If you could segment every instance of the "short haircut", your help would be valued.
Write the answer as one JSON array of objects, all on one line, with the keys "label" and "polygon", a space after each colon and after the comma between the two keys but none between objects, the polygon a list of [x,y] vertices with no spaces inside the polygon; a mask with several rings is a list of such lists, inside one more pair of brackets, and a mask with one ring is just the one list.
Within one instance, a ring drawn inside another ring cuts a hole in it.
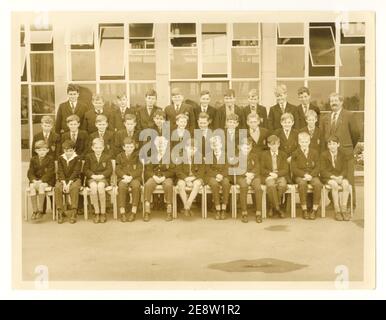
[{"label": "short haircut", "polygon": [[104,146],[104,140],[100,138],[94,138],[92,142],[92,146],[94,146],[98,144],[100,144]]},{"label": "short haircut", "polygon": [[260,115],[258,113],[252,112],[250,113],[249,113],[247,117],[247,121],[254,118],[258,120],[260,120]]},{"label": "short haircut", "polygon": [[238,115],[234,113],[231,113],[226,116],[226,121],[231,120],[235,121],[239,121],[239,117]]},{"label": "short haircut", "polygon": [[335,142],[339,144],[340,142],[339,137],[335,135],[330,135],[327,140],[327,144],[328,143],[331,141]]},{"label": "short haircut", "polygon": [[98,115],[97,116],[95,122],[95,123],[106,122],[108,121],[106,115],[100,114]]},{"label": "short haircut", "polygon": [[69,93],[71,91],[75,91],[79,93],[79,86],[74,84],[68,84],[67,89],[67,93]]},{"label": "short haircut", "polygon": [[300,132],[298,135],[298,140],[307,138],[309,139],[311,138],[308,132]]},{"label": "short haircut", "polygon": [[275,135],[270,135],[267,139],[267,143],[270,144],[280,143],[280,138]]},{"label": "short haircut", "polygon": [[72,140],[69,139],[65,140],[62,144],[62,149],[65,150],[71,149],[75,149],[75,144]]},{"label": "short haircut", "polygon": [[318,118],[317,113],[313,110],[308,110],[306,114],[306,119],[309,117],[314,117],[316,119]]},{"label": "short haircut", "polygon": [[286,112],[284,113],[283,113],[280,119],[280,122],[282,122],[288,119],[290,119],[293,123],[294,121],[294,117],[292,113]]},{"label": "short haircut", "polygon": [[34,146],[35,151],[36,150],[45,148],[47,149],[49,148],[47,143],[43,140],[37,140]]},{"label": "short haircut", "polygon": [[209,90],[203,90],[200,92],[200,96],[206,95],[210,95],[210,94]]},{"label": "short haircut", "polygon": [[282,93],[287,93],[287,88],[285,84],[279,84],[275,89],[274,93],[276,94],[274,95],[284,94]]},{"label": "short haircut", "polygon": [[123,141],[122,145],[124,146],[128,144],[133,144],[135,147],[136,143],[135,140],[131,137],[125,137],[123,140]]},{"label": "short haircut", "polygon": [[302,86],[304,87],[299,88],[297,92],[298,95],[300,95],[304,93],[307,93],[305,94],[310,95],[310,91],[309,88]]},{"label": "short haircut", "polygon": [[52,117],[45,115],[41,118],[41,123],[53,125],[54,123],[54,121]]},{"label": "short haircut", "polygon": [[100,94],[93,94],[92,98],[92,102],[99,101],[105,102],[103,96]]},{"label": "short haircut", "polygon": [[185,118],[187,121],[189,118],[188,114],[184,113],[181,113],[176,116],[176,121],[177,121],[182,118]]},{"label": "short haircut", "polygon": [[74,114],[69,116],[66,118],[66,123],[67,123],[74,121],[78,121],[76,122],[80,123],[80,119],[78,115]]},{"label": "short haircut", "polygon": [[156,89],[155,91],[152,87],[152,89],[148,89],[145,94],[145,97],[150,96],[156,96],[157,98],[157,94]]},{"label": "short haircut", "polygon": [[203,119],[207,119],[209,122],[210,118],[210,117],[208,113],[204,112],[200,112],[198,118],[201,119],[199,118]]},{"label": "short haircut", "polygon": [[248,94],[248,96],[258,96],[258,93],[256,89],[251,89]]},{"label": "short haircut", "polygon": [[128,120],[132,120],[136,122],[136,116],[133,114],[129,113],[125,115],[124,118],[124,122],[126,122]]},{"label": "short haircut", "polygon": [[344,97],[338,93],[334,92],[335,93],[331,93],[329,96],[329,99],[333,97],[338,97],[341,102],[345,101],[344,100]]},{"label": "short haircut", "polygon": [[124,98],[128,98],[127,97],[126,93],[123,93],[119,94],[115,97],[120,100]]},{"label": "short haircut", "polygon": [[166,119],[166,114],[164,110],[159,110],[161,109],[157,110],[156,110],[153,115],[153,119],[154,118],[158,116],[163,118]]},{"label": "short haircut", "polygon": [[235,91],[232,89],[227,89],[224,94],[224,98],[225,96],[228,97],[235,97],[236,95],[235,96]]}]

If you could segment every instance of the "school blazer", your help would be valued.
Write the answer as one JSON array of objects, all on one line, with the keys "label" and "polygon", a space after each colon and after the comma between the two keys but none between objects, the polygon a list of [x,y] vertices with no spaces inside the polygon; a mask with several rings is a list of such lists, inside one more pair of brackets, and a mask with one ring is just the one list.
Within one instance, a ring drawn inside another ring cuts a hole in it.
[{"label": "school blazer", "polygon": [[[214,106],[208,105],[206,113],[209,115],[210,121],[209,128],[213,129],[217,110],[213,107]],[[198,123],[199,115],[202,111],[201,110],[201,106],[195,106],[193,110],[194,111],[195,119],[195,128],[198,129],[199,129]]]},{"label": "school blazer", "polygon": [[31,158],[27,175],[30,182],[34,180],[40,180],[43,182],[48,183],[52,187],[55,183],[55,173],[54,158],[48,154],[44,157],[40,161],[38,155],[35,155]]},{"label": "school blazer", "polygon": [[[301,104],[297,106],[296,105],[297,115],[296,129],[300,130],[301,129],[307,126],[306,117],[306,116],[304,113],[302,105]],[[316,126],[318,127],[319,126],[320,110],[317,106],[310,104],[309,106],[309,110],[312,110],[316,112],[318,122],[316,122]]]},{"label": "school blazer", "polygon": [[[272,131],[276,130],[281,128],[281,118],[282,114],[283,114],[279,105],[278,103],[270,108],[268,118],[268,128]],[[287,102],[285,109],[286,114],[287,113],[291,113],[294,117],[294,124],[293,128],[296,128],[297,122],[297,107]]]},{"label": "school blazer", "polygon": [[[259,126],[263,128],[267,128],[268,126],[267,111],[266,107],[262,106],[258,104],[256,107],[256,112],[260,117],[260,124]],[[247,118],[250,113],[252,113],[252,107],[249,105],[243,108],[245,122],[247,122]]]},{"label": "school blazer", "polygon": [[[83,130],[84,130],[89,134],[90,134],[97,131],[98,130],[96,126],[95,125],[95,121],[98,114],[94,111],[96,110],[94,109],[87,111],[84,116],[84,120],[82,126],[81,126]],[[105,109],[104,108],[101,114],[106,116],[107,117],[108,125],[111,126],[113,125],[111,114]]]},{"label": "school blazer", "polygon": [[85,158],[84,171],[85,175],[90,179],[92,175],[97,174],[95,175],[99,175],[102,174],[106,179],[110,178],[110,177],[112,173],[112,167],[111,158],[107,153],[103,151],[100,158],[98,162],[94,152],[88,153]]},{"label": "school blazer", "polygon": [[252,140],[252,148],[251,152],[257,155],[261,154],[262,151],[267,150],[267,144],[266,140],[270,134],[269,130],[265,128],[260,127],[259,130],[260,133],[259,134],[258,140],[256,141],[252,138],[250,130],[248,128],[248,132],[247,136],[251,138]]},{"label": "school blazer", "polygon": [[[260,170],[262,182],[263,181],[267,180],[266,179],[273,170],[272,163],[272,156],[270,150],[267,150],[262,153],[260,157]],[[277,171],[278,177],[283,177],[287,179],[288,182],[289,178],[289,166],[287,162],[287,156],[284,152],[279,150],[278,152],[277,161]]]},{"label": "school blazer", "polygon": [[[49,135],[47,142],[49,150],[48,154],[55,158],[60,154],[58,154],[60,147],[60,135],[58,134],[52,130]],[[32,146],[33,154],[36,155],[36,153],[34,149],[35,143],[40,140],[44,141],[44,137],[43,132],[38,132],[40,133],[35,134],[33,138]]]},{"label": "school blazer", "polygon": [[298,132],[305,132],[309,134],[310,134],[311,139],[310,142],[310,148],[317,150],[319,152],[320,152],[321,144],[321,133],[319,128],[317,127],[316,126],[312,135],[311,135],[308,129],[308,127],[304,127]]},{"label": "school blazer", "polygon": [[176,166],[176,175],[177,179],[179,179],[183,180],[188,177],[192,175],[196,177],[197,178],[203,179],[204,177],[204,166],[201,164],[193,164],[184,163]]},{"label": "school blazer", "polygon": [[[244,174],[238,175],[236,176],[245,176],[246,173],[254,173],[255,177],[260,177],[260,164],[258,155],[254,154],[251,151],[247,156],[247,161]],[[239,167],[239,163],[236,165],[232,165],[232,167]]]},{"label": "school blazer", "polygon": [[141,180],[143,168],[142,164],[139,160],[138,158],[138,154],[134,152],[128,156],[123,152],[117,155],[116,164],[116,172],[118,179],[123,179],[121,178],[125,175],[132,176],[134,180],[135,179]]},{"label": "school blazer", "polygon": [[[235,133],[234,131],[233,137],[230,135],[227,129],[225,129],[225,140],[223,143],[224,150],[227,152],[229,152],[228,155],[232,154],[231,153],[230,154],[233,145],[234,147],[234,154],[236,155],[238,152],[238,146],[240,145],[239,136],[239,131],[236,127]],[[229,142],[230,146],[231,149],[228,150],[228,144]]]},{"label": "school blazer", "polygon": [[[114,154],[117,155],[122,152],[123,142],[126,137],[128,137],[128,134],[126,128],[122,129],[115,133],[114,143],[115,147]],[[134,129],[134,131],[131,137],[132,137],[136,144],[136,149],[138,149],[141,144],[140,145],[139,136],[139,130]]]},{"label": "school blazer", "polygon": [[332,175],[338,176],[342,176],[347,179],[347,157],[342,151],[338,149],[337,158],[335,162],[335,167],[333,167],[332,162],[332,158],[331,154],[328,150],[323,152],[321,155],[320,164],[320,173],[321,179],[323,183],[327,183]]},{"label": "school blazer", "polygon": [[82,163],[81,162],[81,158],[77,155],[67,163],[67,161],[61,155],[58,159],[58,176],[57,180],[60,181],[65,180],[67,184],[69,180],[75,181],[75,180],[80,178],[81,168]]},{"label": "school blazer", "polygon": [[[104,140],[104,151],[109,153],[111,157],[114,154],[115,142],[114,132],[110,131],[111,130],[106,130],[104,134],[102,139]],[[98,130],[97,132],[94,132],[89,135],[88,144],[88,148],[87,152],[93,152],[91,148],[92,147],[92,143],[95,138],[100,138]]]},{"label": "school blazer", "polygon": [[279,149],[281,150],[289,157],[295,152],[298,147],[298,131],[295,129],[291,129],[288,139],[287,139],[283,129],[279,129],[274,132],[274,134],[280,138],[280,145]]},{"label": "school blazer", "polygon": [[57,134],[60,134],[69,131],[66,120],[68,116],[75,114],[79,116],[80,120],[80,125],[82,126],[84,118],[84,116],[88,109],[88,107],[85,103],[78,100],[75,108],[75,112],[73,114],[69,101],[60,104],[56,115],[56,122],[55,129]]},{"label": "school blazer", "polygon": [[319,153],[315,150],[310,148],[308,154],[307,159],[299,147],[293,154],[291,158],[291,168],[294,178],[299,177],[303,177],[306,173],[314,177],[318,177],[320,170],[320,164]]},{"label": "school blazer", "polygon": [[354,148],[358,141],[363,141],[363,136],[358,124],[353,113],[347,110],[342,109],[337,120],[336,128],[335,132],[332,132],[331,127],[331,113],[324,116],[321,120],[320,126],[323,142],[322,148],[326,151],[327,147],[326,142],[331,134],[335,135],[339,138],[340,142],[340,148],[348,150],[352,152]]},{"label": "school blazer", "polygon": [[162,109],[154,105],[151,112],[149,116],[146,106],[138,107],[136,112],[137,116],[137,129],[140,131],[144,129],[149,128],[155,125],[153,120],[153,116],[157,109],[158,110],[162,110]]},{"label": "school blazer", "polygon": [[137,113],[136,108],[130,107],[126,108],[124,113],[122,114],[119,107],[115,106],[113,106],[110,113],[111,115],[111,124],[109,129],[113,131],[118,131],[124,129],[125,129],[124,122],[125,117],[127,114],[131,114],[136,115]]},{"label": "school blazer", "polygon": [[164,110],[166,114],[166,120],[170,121],[170,131],[172,132],[177,127],[176,124],[176,116],[179,114],[185,113],[189,117],[188,122],[186,129],[187,129],[193,134],[195,128],[195,124],[196,122],[194,113],[193,108],[190,104],[183,102],[180,107],[180,108],[177,114],[174,104],[168,105]]},{"label": "school blazer", "polygon": [[[221,107],[217,109],[214,127],[215,129],[222,128],[220,129],[225,129],[226,119],[226,107],[227,106],[223,105]],[[239,119],[239,124],[238,128],[241,129],[246,128],[246,124],[243,111],[239,106],[235,105],[234,108],[234,113],[238,115]]]},{"label": "school blazer", "polygon": [[[77,141],[76,139],[75,146],[75,150],[78,156],[82,158],[83,158],[86,153],[87,153],[89,136],[87,132],[83,130],[78,130]],[[71,132],[67,132],[62,135],[62,139],[61,143],[62,143],[66,140],[71,140]],[[60,150],[60,154],[64,154],[61,146]]]},{"label": "school blazer", "polygon": [[162,163],[163,159],[162,159],[159,164],[155,164],[151,163],[145,164],[145,179],[147,180],[155,175],[156,176],[161,177],[165,176],[167,178],[171,178],[174,180],[176,172],[175,171],[176,165],[172,163],[168,164],[164,164]]}]

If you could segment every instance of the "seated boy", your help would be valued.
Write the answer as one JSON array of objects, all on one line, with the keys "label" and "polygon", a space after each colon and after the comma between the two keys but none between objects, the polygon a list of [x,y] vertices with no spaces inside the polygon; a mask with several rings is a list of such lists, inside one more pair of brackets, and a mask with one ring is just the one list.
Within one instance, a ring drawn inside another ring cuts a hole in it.
[{"label": "seated boy", "polygon": [[246,167],[243,168],[245,173],[241,175],[236,175],[236,182],[240,187],[241,220],[245,223],[248,222],[247,201],[248,189],[250,185],[254,191],[256,210],[255,208],[256,218],[256,222],[261,224],[262,220],[261,212],[262,200],[262,193],[260,179],[260,165],[258,156],[251,152],[252,148],[252,138],[245,138],[239,148],[239,164],[243,163],[242,162],[242,157],[246,163]]},{"label": "seated boy", "polygon": [[52,117],[46,115],[41,117],[41,125],[42,131],[34,135],[32,145],[33,147],[37,141],[42,140],[48,145],[49,152],[47,153],[55,159],[57,155],[59,147],[60,147],[60,135],[56,133],[51,129],[53,129],[54,121]]},{"label": "seated boy", "polygon": [[[83,159],[84,155],[87,153],[88,141],[88,136],[87,132],[83,130],[79,130],[80,121],[78,116],[76,115],[72,115],[67,118],[67,125],[69,129],[69,131],[65,132],[62,136],[62,142],[69,140],[73,141],[75,146],[75,151],[77,155]],[[61,149],[61,152],[58,154],[62,154],[64,150]]]},{"label": "seated boy", "polygon": [[125,119],[124,124],[125,128],[115,133],[115,147],[114,154],[116,155],[120,153],[122,149],[123,142],[126,137],[129,137],[133,139],[136,143],[136,148],[138,148],[137,142],[139,139],[139,133],[137,129],[136,128],[137,123],[136,116],[130,113],[125,115]]},{"label": "seated boy", "polygon": [[77,218],[77,213],[79,193],[81,185],[80,177],[81,169],[81,160],[75,151],[75,143],[71,140],[65,140],[62,145],[62,149],[64,152],[58,159],[58,166],[57,181],[55,187],[55,194],[58,222],[60,224],[64,222],[63,201],[63,193],[69,194],[70,200],[70,209],[67,213],[70,217],[70,223],[75,223]]},{"label": "seated boy", "polygon": [[92,142],[92,152],[86,155],[84,167],[85,176],[88,178],[87,183],[90,188],[90,195],[91,203],[94,207],[94,223],[106,223],[106,193],[105,189],[109,182],[112,172],[112,167],[111,158],[106,151],[104,153],[104,140],[96,137]]},{"label": "seated boy", "polygon": [[27,174],[29,181],[30,194],[33,211],[31,218],[33,220],[42,218],[43,206],[45,198],[45,191],[48,186],[54,186],[55,180],[55,176],[54,161],[53,157],[49,153],[49,148],[47,143],[43,140],[38,140],[34,145],[34,153],[37,154],[32,156]]},{"label": "seated boy", "polygon": [[97,131],[92,133],[89,137],[89,143],[88,152],[92,152],[91,148],[92,146],[92,141],[94,141],[94,139],[99,138],[103,140],[104,142],[104,148],[105,146],[104,152],[108,153],[111,157],[114,157],[114,134],[111,130],[107,130],[108,126],[107,118],[105,115],[101,114],[96,117],[95,124],[98,130]]},{"label": "seated boy", "polygon": [[282,128],[276,130],[274,134],[280,139],[280,150],[284,152],[287,157],[287,161],[289,162],[291,161],[291,157],[293,153],[297,149],[298,145],[298,131],[293,128],[294,122],[294,117],[292,113],[284,113],[281,117],[281,124]]},{"label": "seated boy", "polygon": [[[229,194],[231,186],[228,176],[229,174],[228,169],[229,167],[225,159],[225,154],[221,140],[216,136],[211,137],[211,146],[213,153],[213,160],[211,164],[206,156],[205,158],[204,171],[205,182],[209,185],[211,189],[216,212],[215,217],[216,220],[226,220],[226,211],[229,198]],[[222,196],[220,196],[220,190],[222,190]]]},{"label": "seated boy", "polygon": [[127,137],[123,141],[123,152],[118,155],[116,161],[116,172],[118,179],[118,205],[120,212],[120,218],[122,222],[126,222],[127,219],[126,214],[126,199],[129,187],[131,190],[132,202],[131,212],[127,220],[132,223],[135,219],[140,199],[141,187],[141,177],[143,168],[138,158],[138,156],[135,150],[136,143],[133,138]]},{"label": "seated boy", "polygon": [[269,133],[268,129],[259,127],[261,119],[258,113],[256,113],[252,112],[248,114],[247,119],[248,133],[248,137],[250,137],[252,142],[252,153],[259,156],[260,155],[262,151],[267,149],[266,142],[267,136],[268,138]]},{"label": "seated boy", "polygon": [[131,108],[128,104],[128,100],[126,95],[125,93],[123,94],[117,95],[116,99],[116,103],[117,105],[113,110],[111,114],[112,121],[113,123],[111,126],[110,130],[115,131],[113,132],[118,131],[123,129],[125,128],[124,123],[126,114],[136,114],[136,112],[135,108]]},{"label": "seated boy", "polygon": [[[318,177],[320,169],[319,153],[315,150],[310,148],[310,137],[308,133],[304,132],[299,134],[298,140],[299,142],[299,147],[293,154],[291,161],[291,167],[294,179],[298,186],[300,201],[304,219],[308,219],[315,220],[321,196],[322,185]],[[312,211],[309,213],[307,209],[307,197],[308,183],[313,187],[313,198]]]},{"label": "seated boy", "polygon": [[[339,149],[340,145],[339,138],[336,136],[330,136],[327,141],[328,150],[322,153],[321,158],[321,179],[324,184],[327,184],[331,187],[333,203],[335,212],[335,219],[338,221],[349,221],[351,218],[350,213],[347,212],[347,205],[349,194],[349,182],[347,178],[347,159],[344,153]],[[339,187],[342,187],[342,196],[341,203],[339,203]]]},{"label": "seated boy", "polygon": [[316,150],[319,152],[321,147],[320,146],[320,142],[321,136],[320,129],[315,125],[318,121],[318,117],[317,113],[313,110],[308,110],[305,116],[307,126],[301,129],[300,132],[305,132],[309,134],[311,138],[310,147],[311,148]]},{"label": "seated boy", "polygon": [[[185,216],[192,216],[191,208],[192,204],[196,197],[200,189],[203,184],[203,164],[194,164],[194,155],[197,151],[197,148],[193,144],[193,140],[188,140],[185,150],[186,150],[187,162],[180,164],[176,166],[176,176],[178,180],[177,184],[178,192],[183,203],[184,207],[183,212]],[[186,192],[187,187],[191,189],[189,197]]]},{"label": "seated boy", "polygon": [[109,123],[111,121],[110,117],[111,117],[110,113],[104,108],[105,102],[103,96],[99,94],[94,94],[92,98],[93,109],[89,110],[85,113],[82,128],[84,130],[89,134],[90,134],[97,131],[97,127],[95,125],[96,116],[102,114],[106,116]]},{"label": "seated boy", "polygon": [[144,221],[146,222],[150,220],[150,206],[152,195],[157,185],[162,185],[164,192],[164,197],[167,207],[167,214],[166,221],[173,221],[172,212],[173,188],[175,173],[175,165],[166,163],[166,156],[168,140],[162,136],[157,136],[154,140],[154,144],[156,148],[156,163],[146,164],[145,175],[146,182],[144,188],[144,194],[145,206]]},{"label": "seated boy", "polygon": [[285,218],[285,213],[281,207],[281,199],[287,188],[287,180],[289,173],[289,167],[286,154],[283,151],[279,150],[280,144],[280,140],[276,135],[272,135],[267,138],[267,143],[270,151],[264,151],[261,155],[260,163],[261,171],[261,181],[264,181],[267,189],[267,194],[270,205],[270,209],[268,216],[272,217],[274,213],[278,213],[281,218]]}]

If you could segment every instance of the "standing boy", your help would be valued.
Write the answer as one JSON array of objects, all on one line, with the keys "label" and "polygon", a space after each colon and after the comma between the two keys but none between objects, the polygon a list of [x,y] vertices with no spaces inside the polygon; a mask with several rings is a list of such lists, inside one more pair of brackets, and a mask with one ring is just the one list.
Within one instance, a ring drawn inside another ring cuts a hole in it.
[{"label": "standing boy", "polygon": [[[65,140],[70,140],[74,143],[75,151],[78,156],[83,159],[86,153],[87,153],[88,145],[88,136],[87,132],[83,130],[79,130],[80,122],[79,117],[76,115],[72,115],[67,118],[67,125],[69,129],[69,131],[65,132],[62,136],[62,142],[67,141]],[[61,152],[58,154],[62,154],[64,150],[60,149]]]},{"label": "standing boy", "polygon": [[94,94],[92,98],[93,109],[86,112],[84,116],[84,120],[82,125],[82,129],[86,131],[89,135],[90,134],[97,131],[98,130],[95,124],[96,117],[99,115],[105,115],[109,123],[112,122],[110,113],[105,110],[104,108],[105,102],[103,96],[99,94]]},{"label": "standing boy", "polygon": [[321,135],[320,130],[316,125],[318,118],[317,113],[313,110],[309,110],[306,115],[306,118],[307,126],[301,129],[300,132],[305,132],[309,134],[311,139],[310,146],[310,148],[314,149],[320,152],[321,146]]},{"label": "standing boy", "polygon": [[92,141],[94,141],[94,139],[99,138],[103,140],[104,142],[104,151],[110,155],[113,159],[115,157],[114,152],[115,154],[115,147],[114,134],[111,130],[107,130],[108,126],[107,116],[101,114],[96,117],[95,124],[96,128],[97,126],[97,131],[92,133],[89,137],[89,144],[88,151],[91,152],[92,145]]},{"label": "standing boy", "polygon": [[256,114],[259,116],[260,120],[260,127],[265,128],[267,128],[268,124],[267,117],[267,111],[265,107],[258,104],[258,100],[259,98],[256,89],[253,89],[249,91],[248,98],[248,102],[249,104],[243,109],[244,113],[244,119],[247,119],[248,115],[252,113],[252,114]]},{"label": "standing boy", "polygon": [[41,125],[42,131],[34,135],[32,144],[33,148],[31,149],[34,149],[35,143],[38,141],[42,140],[47,144],[49,151],[49,155],[55,159],[60,148],[60,135],[56,133],[52,130],[53,128],[54,120],[49,116],[46,115],[41,117]]},{"label": "standing boy", "polygon": [[252,112],[248,114],[247,118],[248,134],[248,138],[250,138],[252,143],[252,148],[251,153],[252,153],[259,157],[262,152],[267,149],[266,142],[267,137],[269,136],[269,132],[268,129],[260,127],[260,121],[261,119],[258,113],[254,113]]},{"label": "standing boy", "polygon": [[224,130],[226,122],[226,119],[229,114],[237,114],[239,119],[239,128],[241,129],[246,128],[245,123],[243,110],[235,104],[236,101],[235,92],[233,89],[229,89],[225,92],[224,97],[224,105],[219,108],[216,113],[214,128],[216,129],[220,128]]},{"label": "standing boy", "polygon": [[295,129],[293,129],[294,123],[294,119],[293,114],[289,113],[284,113],[281,117],[281,128],[275,131],[275,135],[279,137],[280,141],[280,149],[286,154],[288,162],[290,162],[292,154],[297,149],[298,145],[298,131]]},{"label": "standing boy", "polygon": [[299,130],[307,126],[307,119],[306,121],[307,112],[311,111],[311,110],[315,112],[317,116],[316,126],[318,126],[318,124],[320,113],[320,109],[316,106],[315,106],[310,103],[311,97],[309,89],[306,87],[302,87],[298,89],[298,98],[301,103],[296,107],[297,109],[297,127],[295,127]]},{"label": "standing boy", "polygon": [[118,95],[117,95],[116,99],[117,107],[115,107],[111,113],[112,124],[110,130],[115,131],[113,132],[118,131],[123,129],[125,128],[124,124],[126,114],[136,114],[136,112],[135,108],[130,108],[132,107],[128,106],[128,101],[127,97],[125,93],[122,94]]},{"label": "standing boy", "polygon": [[[195,119],[198,120],[199,114],[203,112],[208,114],[210,123],[209,127],[212,129],[214,124],[214,120],[216,116],[216,109],[212,106],[210,104],[210,92],[207,90],[203,90],[200,94],[200,105],[195,107],[194,110]],[[195,128],[199,128],[198,125],[198,121],[195,124]]]}]

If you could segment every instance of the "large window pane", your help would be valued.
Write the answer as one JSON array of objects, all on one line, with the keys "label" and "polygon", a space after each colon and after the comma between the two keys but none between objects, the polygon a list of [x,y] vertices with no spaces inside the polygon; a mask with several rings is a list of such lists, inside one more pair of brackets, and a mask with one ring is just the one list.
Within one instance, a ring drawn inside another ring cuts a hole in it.
[{"label": "large window pane", "polygon": [[53,49],[53,35],[52,28],[50,28],[46,30],[38,30],[32,27],[31,28],[30,37],[31,51],[52,51]]},{"label": "large window pane", "polygon": [[347,23],[341,23],[341,44],[346,44],[365,43],[365,23],[349,22]]},{"label": "large window pane", "polygon": [[203,70],[203,74],[210,74],[227,75],[227,38],[226,34],[202,34],[202,57],[203,63],[202,68]]},{"label": "large window pane", "polygon": [[310,90],[311,98],[311,103],[317,106],[322,110],[330,110],[329,101],[329,95],[334,92],[336,92],[336,81],[332,80],[330,81],[310,81],[308,82],[308,86]]},{"label": "large window pane", "polygon": [[302,23],[278,23],[278,30],[279,38],[303,38],[304,36],[304,24]]},{"label": "large window pane", "polygon": [[55,94],[53,85],[32,85],[32,110],[33,114],[46,114],[55,113]]},{"label": "large window pane", "polygon": [[237,78],[259,78],[259,48],[232,48],[232,77]]},{"label": "large window pane", "polygon": [[92,50],[91,52],[71,52],[71,59],[72,81],[82,81],[95,80],[96,78],[95,58],[95,54]]},{"label": "large window pane", "polygon": [[[304,81],[278,81],[277,85],[282,84],[286,85],[287,87],[287,101],[292,104],[297,105],[298,105],[298,102],[297,91],[300,87],[304,86]],[[274,90],[272,90],[272,94],[274,97]]]},{"label": "large window pane", "polygon": [[354,76],[365,76],[365,46],[340,46],[340,57],[342,62],[342,66],[340,68],[340,76],[349,77]]},{"label": "large window pane", "polygon": [[255,39],[259,39],[259,24],[257,23],[234,23],[233,26],[233,39],[236,40],[241,40],[245,39],[250,40]]},{"label": "large window pane", "polygon": [[320,26],[316,27],[309,27],[310,41],[310,50],[312,66],[335,66],[335,42],[332,27],[327,27]]},{"label": "large window pane", "polygon": [[171,58],[171,79],[193,79],[197,78],[197,49],[172,49]]},{"label": "large window pane", "polygon": [[209,90],[209,91],[211,95],[211,100],[210,104],[216,108],[220,107],[223,103],[223,97],[225,92],[229,87],[229,82],[227,81],[223,81],[221,82],[202,82],[201,85],[201,90]]},{"label": "large window pane", "polygon": [[40,53],[38,54],[31,54],[31,76],[32,82],[54,82],[53,54],[51,53]]},{"label": "large window pane", "polygon": [[304,55],[304,47],[284,46],[277,46],[277,77],[304,77],[305,60]]},{"label": "large window pane", "polygon": [[344,107],[349,110],[364,110],[364,104],[365,84],[365,80],[341,80],[339,84],[339,92],[343,95],[344,99]]},{"label": "large window pane", "polygon": [[137,50],[133,51],[130,51],[129,60],[129,80],[155,80],[156,67],[155,62],[156,64],[155,55],[155,51],[143,50]]},{"label": "large window pane", "polygon": [[155,83],[137,83],[135,84],[130,84],[130,106],[133,107],[138,107],[145,104],[145,95],[146,91],[150,89],[155,89],[156,91],[156,87]]},{"label": "large window pane", "polygon": [[[197,104],[199,103],[200,93],[200,86],[198,82],[172,82],[170,85],[172,91],[175,88],[179,88],[181,91],[184,97],[186,102],[193,104]],[[195,103],[191,103],[192,100]]]},{"label": "large window pane", "polygon": [[105,105],[107,108],[111,107],[116,104],[117,95],[126,94],[126,84],[122,83],[123,84],[118,83],[120,84],[101,84],[100,87],[100,92],[103,96],[105,101]]},{"label": "large window pane", "polygon": [[152,38],[153,36],[153,24],[151,23],[134,23],[136,24],[131,23],[130,25],[129,23],[129,34],[130,38]]},{"label": "large window pane", "polygon": [[236,104],[243,107],[247,105],[248,105],[248,94],[250,90],[255,89],[257,90],[259,96],[259,82],[257,81],[251,81],[247,82],[241,81],[233,81],[232,83],[232,87],[235,91],[236,99]]},{"label": "large window pane", "polygon": [[194,23],[172,23],[171,26],[171,31],[170,29],[171,34],[176,36],[181,35],[196,35],[196,24]]},{"label": "large window pane", "polygon": [[84,23],[80,24],[78,22],[77,26],[70,30],[70,39],[71,49],[93,49],[94,47],[94,27],[93,25],[88,23]]}]

